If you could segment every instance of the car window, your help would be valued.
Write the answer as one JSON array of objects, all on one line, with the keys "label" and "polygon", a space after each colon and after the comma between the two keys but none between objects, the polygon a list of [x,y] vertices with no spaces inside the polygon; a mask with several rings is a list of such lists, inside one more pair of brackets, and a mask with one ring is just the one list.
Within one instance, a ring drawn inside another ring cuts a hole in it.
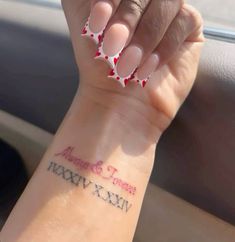
[{"label": "car window", "polygon": [[[209,38],[217,39],[235,43],[235,0],[186,0],[186,2],[192,5],[198,9],[201,13],[203,17],[205,29],[204,30],[205,36]],[[27,2],[29,3],[43,5],[47,7],[61,8],[61,0],[15,0],[18,1]]]},{"label": "car window", "polygon": [[[201,13],[205,21],[205,26],[211,27],[224,28],[235,31],[235,0],[187,0],[187,4],[188,3],[196,7]],[[60,7],[61,1],[62,0],[17,0],[19,1],[35,3],[42,4],[42,5],[55,6]]]},{"label": "car window", "polygon": [[187,2],[196,7],[201,13],[203,17],[205,22],[205,26],[209,27],[220,28],[235,31],[235,1],[233,0],[188,0]]}]

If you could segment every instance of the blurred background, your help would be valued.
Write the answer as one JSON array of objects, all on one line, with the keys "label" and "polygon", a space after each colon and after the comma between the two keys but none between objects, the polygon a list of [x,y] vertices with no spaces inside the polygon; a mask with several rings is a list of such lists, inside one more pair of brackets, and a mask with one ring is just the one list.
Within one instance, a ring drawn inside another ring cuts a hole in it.
[{"label": "blurred background", "polygon": [[235,1],[233,0],[187,0],[186,2],[190,3],[191,4],[197,8],[201,12],[203,17],[205,21],[205,26],[211,27],[215,27],[224,28],[235,31]]},{"label": "blurred background", "polygon": [[[224,27],[230,30],[235,30],[235,1],[233,0],[187,0],[186,2],[195,6],[202,14],[205,20],[205,24],[206,26],[215,27]],[[44,5],[57,7],[60,8],[60,0],[14,0],[12,1],[22,2],[28,2],[35,4],[40,4]],[[10,1],[12,0],[4,0],[6,1]]]},{"label": "blurred background", "polygon": [[[205,24],[208,26],[215,27],[225,27],[231,30],[235,30],[235,1],[233,0],[197,0],[187,0],[186,2],[195,6],[202,14],[205,20]],[[3,1],[8,1],[23,2],[42,5],[60,8],[61,6],[61,1],[59,0],[0,0]]]}]

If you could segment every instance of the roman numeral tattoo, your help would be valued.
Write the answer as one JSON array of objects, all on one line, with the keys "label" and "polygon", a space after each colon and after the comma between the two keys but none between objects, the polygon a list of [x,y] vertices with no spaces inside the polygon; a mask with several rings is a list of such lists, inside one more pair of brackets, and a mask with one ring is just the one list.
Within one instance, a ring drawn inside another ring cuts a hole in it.
[{"label": "roman numeral tattoo", "polygon": [[52,171],[55,174],[62,177],[65,180],[77,186],[82,186],[85,190],[92,182],[85,178],[81,176],[77,173],[75,173],[69,169],[67,169],[61,165],[58,165],[58,164],[54,162],[50,162],[48,169],[48,171]]},{"label": "roman numeral tattoo", "polygon": [[47,171],[52,173],[60,177],[64,180],[72,184],[73,185],[80,187],[83,189],[92,189],[91,194],[101,199],[105,202],[121,210],[126,213],[131,209],[132,205],[131,203],[119,195],[110,191],[107,190],[102,186],[93,182],[85,177],[81,176],[80,174],[76,173],[71,170],[66,168],[63,166],[56,163],[57,162],[50,161]]},{"label": "roman numeral tattoo", "polygon": [[112,205],[126,212],[128,212],[132,205],[133,204],[129,204],[129,202],[122,197],[117,194],[113,193],[114,192],[106,191],[102,186],[95,184],[95,192],[94,190],[93,195],[98,196],[96,197],[100,198],[106,202],[107,202]]}]

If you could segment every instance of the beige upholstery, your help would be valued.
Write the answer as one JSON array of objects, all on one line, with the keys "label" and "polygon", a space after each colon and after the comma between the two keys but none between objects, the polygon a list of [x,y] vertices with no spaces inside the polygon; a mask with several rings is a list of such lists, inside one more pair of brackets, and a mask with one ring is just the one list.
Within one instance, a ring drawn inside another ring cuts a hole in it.
[{"label": "beige upholstery", "polygon": [[234,224],[235,224],[235,44],[226,43],[215,41],[208,41],[203,51],[198,77],[195,85],[189,97],[171,126],[162,139],[157,154],[157,159],[153,181],[162,187],[174,193],[192,203]]}]

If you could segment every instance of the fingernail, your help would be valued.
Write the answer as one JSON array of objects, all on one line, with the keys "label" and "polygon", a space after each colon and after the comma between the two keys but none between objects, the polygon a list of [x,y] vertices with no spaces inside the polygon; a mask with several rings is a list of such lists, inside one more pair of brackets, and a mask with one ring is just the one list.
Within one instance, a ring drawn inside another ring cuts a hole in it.
[{"label": "fingernail", "polygon": [[89,24],[90,30],[94,33],[98,33],[104,30],[112,14],[112,6],[107,2],[103,1],[99,1],[92,8],[89,20]]},{"label": "fingernail", "polygon": [[130,78],[121,78],[117,73],[116,68],[113,69],[112,68],[108,76],[108,77],[113,79],[119,82],[122,86],[122,87],[126,87],[128,83],[130,80]]},{"label": "fingernail", "polygon": [[98,48],[94,58],[96,59],[100,59],[100,58],[107,61],[107,62],[110,66],[112,68],[116,68],[116,65],[120,57],[121,53],[120,53],[115,56],[111,57],[105,54],[103,50],[103,42],[102,40],[98,46]]},{"label": "fingernail", "polygon": [[149,80],[148,78],[146,79],[141,81],[140,84],[143,88],[144,88]]},{"label": "fingernail", "polygon": [[89,25],[89,20],[88,20],[85,26],[82,31],[82,36],[84,36],[90,38],[97,44],[99,44],[101,42],[103,35],[103,31],[102,31],[98,33],[94,33],[90,30]]},{"label": "fingernail", "polygon": [[156,69],[159,64],[159,58],[158,54],[151,54],[148,58],[143,64],[142,66],[138,68],[136,75],[136,78],[140,80],[143,80],[148,78]]},{"label": "fingernail", "polygon": [[113,24],[107,31],[104,36],[103,50],[105,54],[106,55],[110,57],[117,55],[118,53],[122,51],[125,46],[129,36],[129,31],[127,27],[124,24],[116,23],[117,24]]},{"label": "fingernail", "polygon": [[117,66],[117,72],[119,76],[123,78],[131,75],[139,65],[141,61],[143,52],[142,51],[140,48],[134,45],[127,47],[122,54],[122,55],[119,60]]},{"label": "fingernail", "polygon": [[96,3],[93,7],[89,18],[82,31],[82,36],[86,36],[89,37],[94,40],[96,44],[100,43],[102,39],[104,30],[112,14],[112,7],[109,3],[100,1],[102,2],[100,2]]}]

